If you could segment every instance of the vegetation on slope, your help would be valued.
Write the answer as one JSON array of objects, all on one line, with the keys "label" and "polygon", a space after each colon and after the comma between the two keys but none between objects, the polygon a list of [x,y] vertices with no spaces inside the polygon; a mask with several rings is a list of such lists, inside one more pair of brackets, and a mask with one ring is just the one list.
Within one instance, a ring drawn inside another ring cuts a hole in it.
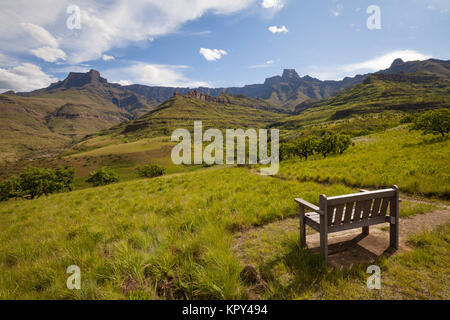
[{"label": "vegetation on slope", "polygon": [[319,103],[303,111],[297,115],[285,118],[271,126],[286,130],[301,130],[307,133],[322,131],[325,125],[341,133],[347,133],[354,136],[367,134],[371,132],[382,130],[399,124],[404,112],[417,112],[432,108],[450,107],[450,82],[429,76],[404,74],[403,78],[396,75],[373,75],[368,77],[363,84],[358,85],[334,97]]},{"label": "vegetation on slope", "polygon": [[384,187],[396,184],[403,192],[448,198],[450,197],[450,139],[430,136],[423,136],[417,131],[410,132],[407,126],[404,125],[387,131],[355,139],[356,146],[351,147],[342,155],[327,158],[317,157],[307,161],[292,160],[281,163],[279,174],[286,177],[294,177],[301,180],[335,183],[344,183],[348,185],[362,187]]},{"label": "vegetation on slope", "polygon": [[[18,298],[45,299],[103,299],[130,298],[227,299],[248,298],[253,289],[240,278],[243,267],[231,249],[232,236],[236,231],[298,214],[298,209],[292,198],[300,197],[317,204],[319,194],[338,195],[357,191],[342,185],[323,185],[310,182],[287,181],[256,175],[245,169],[219,169],[210,169],[200,172],[138,180],[63,194],[58,194],[30,201],[10,201],[0,206],[0,263],[2,270],[0,274],[0,297],[4,299]],[[310,289],[319,288],[315,277],[323,278],[325,269],[319,257],[304,250],[295,257],[296,263],[287,267],[300,268],[294,275],[315,273],[310,282],[305,282]],[[71,265],[78,265],[83,273],[81,290],[68,290],[66,268]],[[327,278],[332,284],[340,273],[331,270]],[[273,292],[263,288],[263,295],[283,294],[283,290]],[[415,210],[414,203],[407,210]],[[401,214],[409,214],[403,207]],[[274,264],[273,273],[278,268]]]}]

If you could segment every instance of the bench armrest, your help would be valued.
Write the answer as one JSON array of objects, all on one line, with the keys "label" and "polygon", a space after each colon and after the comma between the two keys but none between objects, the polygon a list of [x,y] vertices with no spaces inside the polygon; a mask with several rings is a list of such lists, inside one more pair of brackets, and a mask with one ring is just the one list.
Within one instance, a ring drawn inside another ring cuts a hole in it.
[{"label": "bench armrest", "polygon": [[315,205],[308,202],[302,199],[298,198],[296,198],[295,201],[296,202],[300,205],[313,211],[322,215],[323,213],[321,209]]}]

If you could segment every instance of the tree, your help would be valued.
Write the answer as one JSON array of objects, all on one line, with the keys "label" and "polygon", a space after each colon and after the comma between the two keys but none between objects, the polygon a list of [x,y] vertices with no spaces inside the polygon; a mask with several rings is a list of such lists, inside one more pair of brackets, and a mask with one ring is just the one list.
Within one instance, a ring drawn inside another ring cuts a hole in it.
[{"label": "tree", "polygon": [[71,191],[73,182],[75,175],[75,169],[67,167],[63,168],[59,168],[55,170],[46,168],[40,168],[28,166],[22,172],[19,176],[13,176],[8,180],[0,184],[0,201],[5,201],[11,198],[17,198],[19,197],[31,199],[44,195],[48,195],[52,193],[64,191]]},{"label": "tree", "polygon": [[337,143],[338,143],[337,147],[337,151],[341,154],[343,154],[349,147],[354,145],[354,144],[350,136],[346,135],[343,135],[339,134],[338,136]]},{"label": "tree", "polygon": [[137,170],[140,176],[150,178],[160,176],[164,174],[165,173],[165,169],[160,166],[156,164],[151,164],[151,163],[141,167],[137,168]]},{"label": "tree", "polygon": [[119,178],[117,173],[116,173],[111,169],[108,167],[102,167],[98,170],[90,173],[90,174],[86,182],[90,183],[94,186],[100,186],[110,184],[118,181]]},{"label": "tree", "polygon": [[317,152],[321,154],[325,157],[331,154],[343,154],[353,143],[350,137],[351,136],[332,133],[328,133],[323,136],[320,140],[319,144],[317,146]]},{"label": "tree", "polygon": [[450,109],[441,109],[437,110],[427,111],[413,120],[413,124],[410,130],[418,130],[422,131],[422,134],[431,134],[436,135],[440,134],[444,137],[450,130]]},{"label": "tree", "polygon": [[315,153],[320,142],[319,138],[315,136],[309,136],[309,137],[298,142],[296,148],[296,154],[300,157],[306,160]]}]

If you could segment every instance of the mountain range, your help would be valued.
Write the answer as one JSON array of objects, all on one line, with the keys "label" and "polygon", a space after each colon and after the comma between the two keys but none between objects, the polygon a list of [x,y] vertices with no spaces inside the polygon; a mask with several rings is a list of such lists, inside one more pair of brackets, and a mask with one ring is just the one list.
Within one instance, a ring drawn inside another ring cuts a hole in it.
[{"label": "mountain range", "polygon": [[[241,87],[219,88],[188,88],[158,87],[135,84],[127,86],[110,83],[95,70],[84,73],[69,73],[66,79],[56,82],[45,88],[29,92],[14,93],[10,91],[0,95],[0,160],[14,160],[28,154],[45,154],[54,149],[64,148],[85,137],[120,124],[130,122],[129,128],[133,127],[132,123],[149,124],[170,122],[177,114],[182,117],[188,115],[189,107],[179,109],[166,107],[171,104],[179,107],[182,101],[192,105],[192,97],[209,102],[217,98],[214,102],[215,107],[208,111],[206,102],[202,104],[202,111],[218,117],[226,116],[228,119],[241,116],[249,121],[253,116],[267,124],[271,116],[274,123],[280,121],[279,117],[293,116],[326,99],[332,98],[370,79],[370,74],[347,77],[340,81],[323,81],[308,76],[300,77],[294,69],[285,69],[281,75],[268,78],[261,84],[254,84]],[[388,69],[380,71],[374,74],[422,74],[445,80],[450,79],[450,61],[434,60],[404,62],[397,58]],[[176,93],[190,99],[176,98]],[[226,106],[230,111],[218,112]],[[168,130],[160,126],[158,130]],[[156,121],[155,117],[164,119]]]}]

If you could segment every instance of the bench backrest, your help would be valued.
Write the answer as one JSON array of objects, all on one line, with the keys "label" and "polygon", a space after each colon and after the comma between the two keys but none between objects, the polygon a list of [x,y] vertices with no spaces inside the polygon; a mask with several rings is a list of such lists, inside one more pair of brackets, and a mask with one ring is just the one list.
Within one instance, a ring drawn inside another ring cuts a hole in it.
[{"label": "bench backrest", "polygon": [[391,211],[396,209],[396,201],[398,201],[398,188],[394,187],[388,189],[378,190],[338,196],[326,198],[325,196],[321,196],[321,209],[327,211],[327,222],[328,226],[335,226],[343,224],[349,224],[355,222],[367,220],[371,218],[384,217],[387,215],[388,208],[390,207],[391,215],[396,214]]}]

